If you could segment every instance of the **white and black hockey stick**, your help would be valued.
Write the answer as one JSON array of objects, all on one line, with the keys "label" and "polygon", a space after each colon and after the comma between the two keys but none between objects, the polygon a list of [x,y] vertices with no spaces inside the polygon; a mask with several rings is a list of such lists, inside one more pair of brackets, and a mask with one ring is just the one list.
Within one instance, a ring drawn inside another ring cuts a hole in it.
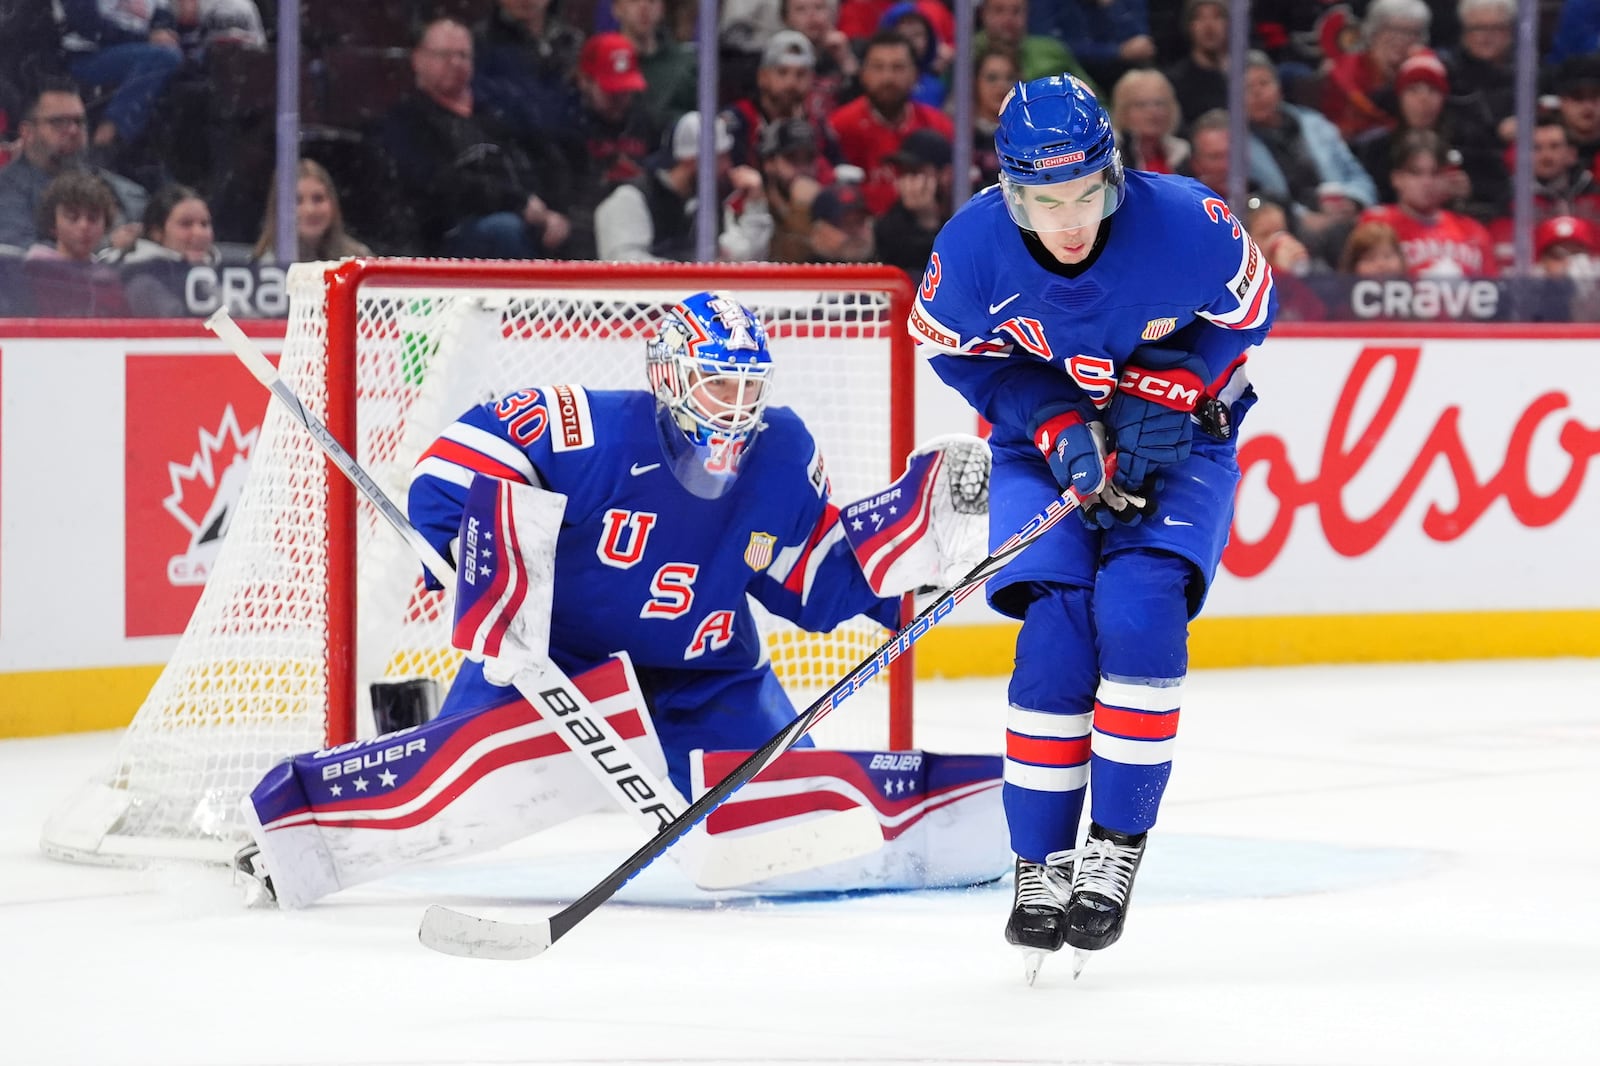
[{"label": "white and black hockey stick", "polygon": [[[675,854],[698,885],[707,889],[731,888],[868,854],[882,846],[883,837],[875,814],[864,807],[854,807],[789,827],[725,838],[695,837]],[[661,780],[631,755],[630,746],[562,671],[551,664],[541,671],[521,671],[512,682],[528,702],[565,726],[571,746],[608,794],[642,827],[659,839],[687,816],[687,803],[671,784]],[[455,569],[429,542],[319,419],[310,413],[258,347],[240,329],[225,309],[219,309],[205,323],[308,431],[329,458],[409,544],[434,577],[448,588],[454,584]],[[675,830],[667,844],[682,834]]]},{"label": "white and black hockey stick", "polygon": [[532,923],[507,922],[474,916],[435,904],[425,912],[418,936],[427,947],[455,956],[503,960],[525,959],[541,954],[622,888],[630,880],[746,782],[757,775],[842,702],[902,654],[1032,542],[1080,506],[1083,500],[1068,488],[958,582],[940,594],[907,625],[856,666],[794,720],[696,801],[681,815],[581,897],[549,917]]}]

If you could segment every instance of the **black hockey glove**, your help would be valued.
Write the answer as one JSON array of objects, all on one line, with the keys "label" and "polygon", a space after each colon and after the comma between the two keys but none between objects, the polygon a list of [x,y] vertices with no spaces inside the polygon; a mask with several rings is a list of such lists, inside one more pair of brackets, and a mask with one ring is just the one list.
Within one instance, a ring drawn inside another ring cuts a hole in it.
[{"label": "black hockey glove", "polygon": [[1155,490],[1154,477],[1158,469],[1189,457],[1193,433],[1192,414],[1206,392],[1208,371],[1203,359],[1194,353],[1150,347],[1138,349],[1122,371],[1117,390],[1107,410],[1106,421],[1115,445],[1117,464],[1115,483],[1125,491],[1151,495]]}]

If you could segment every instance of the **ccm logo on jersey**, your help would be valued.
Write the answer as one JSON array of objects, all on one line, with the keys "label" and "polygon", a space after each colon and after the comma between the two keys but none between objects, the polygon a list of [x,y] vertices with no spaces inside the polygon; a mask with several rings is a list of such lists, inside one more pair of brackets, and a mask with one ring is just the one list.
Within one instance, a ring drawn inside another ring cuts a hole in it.
[{"label": "ccm logo on jersey", "polygon": [[1145,399],[1176,410],[1193,411],[1205,389],[1204,385],[1194,374],[1179,370],[1160,372],[1130,366],[1125,368],[1119,383],[1119,391],[1133,393]]},{"label": "ccm logo on jersey", "polygon": [[552,442],[552,449],[557,452],[586,449],[593,446],[594,437],[592,420],[586,392],[580,387],[560,385],[551,388],[548,394],[552,397],[557,426]]}]

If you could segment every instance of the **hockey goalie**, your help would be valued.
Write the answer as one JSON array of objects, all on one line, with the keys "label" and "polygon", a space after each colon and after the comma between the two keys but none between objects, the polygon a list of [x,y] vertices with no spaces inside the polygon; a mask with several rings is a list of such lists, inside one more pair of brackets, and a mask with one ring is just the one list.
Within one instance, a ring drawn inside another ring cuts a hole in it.
[{"label": "hockey goalie", "polygon": [[[793,719],[796,711],[771,669],[748,601],[817,633],[860,614],[897,629],[902,593],[958,579],[986,555],[988,450],[975,438],[944,438],[914,453],[901,479],[842,510],[833,503],[819,448],[796,412],[774,404],[774,368],[765,332],[753,313],[726,295],[702,291],[674,306],[645,344],[649,391],[590,391],[574,386],[529,387],[463,412],[424,453],[413,472],[408,511],[417,530],[456,567],[454,643],[469,653],[435,716],[367,741],[294,757],[274,768],[243,803],[253,839],[235,863],[283,907],[296,907],[422,861],[485,850],[625,800],[633,813],[679,811]],[[998,756],[820,751],[803,738],[669,852],[701,887],[772,891],[955,886],[997,879],[1009,868]],[[582,705],[607,724],[576,731],[565,711]],[[379,688],[374,707],[415,696],[414,686]]]}]

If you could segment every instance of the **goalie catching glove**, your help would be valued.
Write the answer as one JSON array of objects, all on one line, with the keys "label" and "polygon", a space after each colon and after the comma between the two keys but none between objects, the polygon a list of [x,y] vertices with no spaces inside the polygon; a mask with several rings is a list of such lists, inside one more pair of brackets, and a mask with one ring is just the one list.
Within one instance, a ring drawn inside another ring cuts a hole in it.
[{"label": "goalie catching glove", "polygon": [[959,580],[987,556],[989,482],[991,459],[987,443],[971,435],[950,435],[934,439],[909,455],[906,473],[887,488],[841,509],[839,519],[843,534],[872,590],[885,598],[924,587],[945,587]]}]

